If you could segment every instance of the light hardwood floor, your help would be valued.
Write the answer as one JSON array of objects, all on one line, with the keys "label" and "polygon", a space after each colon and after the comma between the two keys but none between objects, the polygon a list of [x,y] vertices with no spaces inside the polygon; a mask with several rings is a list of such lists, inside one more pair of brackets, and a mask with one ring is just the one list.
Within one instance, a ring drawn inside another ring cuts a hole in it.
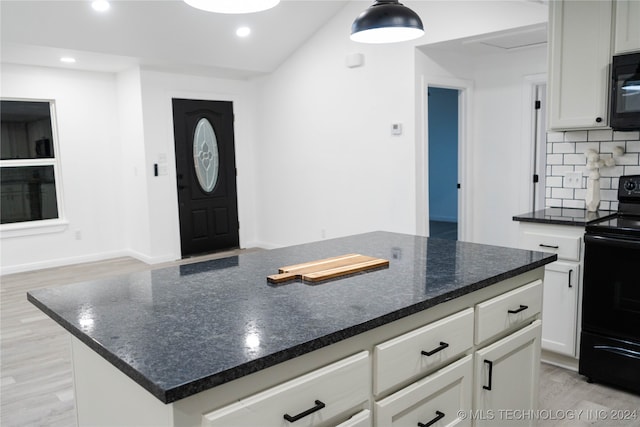
[{"label": "light hardwood floor", "polygon": [[[0,370],[1,378],[0,401],[0,426],[7,427],[39,426],[56,427],[75,427],[76,423],[71,365],[70,340],[68,333],[26,300],[26,291],[109,276],[222,257],[234,254],[229,252],[187,259],[174,263],[151,266],[130,258],[125,258],[10,275],[0,277]],[[540,409],[548,410],[554,419],[543,420],[538,424],[543,427],[566,426],[640,426],[640,397],[598,384],[589,384],[576,373],[552,366],[543,364],[540,379]],[[598,419],[600,415],[613,409],[638,411],[637,418],[624,421]]]}]

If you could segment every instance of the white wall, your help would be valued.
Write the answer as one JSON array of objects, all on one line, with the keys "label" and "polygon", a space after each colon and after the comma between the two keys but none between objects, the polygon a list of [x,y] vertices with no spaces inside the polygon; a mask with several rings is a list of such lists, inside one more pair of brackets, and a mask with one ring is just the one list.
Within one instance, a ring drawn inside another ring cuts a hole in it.
[{"label": "white wall", "polygon": [[[234,101],[241,247],[274,247],[380,229],[406,233],[416,233],[416,148],[424,138],[420,114],[421,92],[416,46],[546,21],[546,7],[531,2],[421,1],[404,2],[422,16],[428,34],[416,42],[387,45],[363,45],[349,41],[349,29],[354,19],[370,2],[353,1],[342,10],[271,75],[250,83],[135,69],[116,75],[2,65],[2,96],[56,99],[63,107],[59,112],[65,203],[70,224],[65,231],[48,235],[2,239],[2,265],[4,273],[130,253],[150,263],[180,258],[171,103],[173,97]],[[167,154],[169,175],[154,177],[152,168],[162,154]],[[363,53],[365,66],[352,69],[345,67],[345,57],[352,53]],[[498,243],[507,241],[507,236],[485,236],[482,231],[474,240]],[[402,136],[391,136],[391,123],[403,124]],[[486,212],[478,216],[477,225],[486,230]],[[479,177],[479,182],[489,185],[502,179]],[[81,232],[82,240],[75,240],[76,230]]]},{"label": "white wall", "polygon": [[1,262],[3,273],[106,258],[120,255],[124,246],[123,235],[120,230],[123,219],[121,204],[121,149],[117,128],[116,103],[116,80],[113,74],[83,72],[3,64],[1,79],[1,97],[56,100],[59,157],[61,164],[61,178],[58,185],[62,184],[65,218],[69,224],[59,232],[19,237],[3,237],[1,243]]},{"label": "white wall", "polygon": [[[352,2],[274,73],[260,81],[259,98],[259,138],[257,147],[259,186],[257,215],[259,238],[263,246],[279,246],[380,229],[413,234],[417,230],[416,203],[420,196],[416,195],[417,153],[424,137],[420,113],[422,98],[420,81],[424,68],[416,59],[416,45],[504,30],[516,27],[546,22],[547,14],[544,5],[525,2],[430,1],[426,2],[405,1],[422,17],[426,30],[426,36],[418,41],[389,45],[363,45],[349,41],[349,29],[354,18],[368,5],[363,2]],[[351,53],[363,53],[365,60],[363,67],[350,69],[345,66],[345,57]],[[481,233],[474,240],[506,243],[506,239]],[[403,136],[390,136],[391,123],[403,123]],[[473,223],[485,229],[488,215],[482,214]],[[488,141],[496,145],[495,152],[502,143]],[[545,58],[539,63],[545,68]],[[488,173],[498,173],[494,167]],[[509,227],[500,221],[499,227]]]},{"label": "white wall", "polygon": [[[255,247],[256,236],[255,205],[256,177],[254,163],[254,139],[255,105],[253,84],[245,81],[225,80],[201,76],[172,74],[155,71],[143,70],[141,74],[142,98],[142,105],[144,128],[145,167],[148,180],[146,191],[149,203],[149,214],[147,218],[151,232],[149,239],[150,246],[146,261],[151,262],[159,262],[181,258],[173,129],[172,98],[181,98],[207,100],[232,101],[235,118],[234,129],[237,175],[238,206],[240,225],[240,247]],[[168,175],[153,177],[153,164],[158,163],[161,153],[167,156]]]}]

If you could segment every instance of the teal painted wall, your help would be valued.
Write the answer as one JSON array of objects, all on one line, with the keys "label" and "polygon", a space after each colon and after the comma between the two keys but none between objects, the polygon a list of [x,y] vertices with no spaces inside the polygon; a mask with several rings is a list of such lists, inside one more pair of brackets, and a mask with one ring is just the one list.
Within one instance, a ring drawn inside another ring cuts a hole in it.
[{"label": "teal painted wall", "polygon": [[428,87],[428,128],[429,186],[429,210],[430,220],[453,222],[457,222],[458,200],[458,192],[457,188],[458,178],[458,90]]}]

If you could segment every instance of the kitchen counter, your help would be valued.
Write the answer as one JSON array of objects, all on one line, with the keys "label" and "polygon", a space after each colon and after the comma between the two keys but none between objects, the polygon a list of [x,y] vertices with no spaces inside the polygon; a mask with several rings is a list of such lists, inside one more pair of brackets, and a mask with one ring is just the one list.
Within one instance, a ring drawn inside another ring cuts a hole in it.
[{"label": "kitchen counter", "polygon": [[[28,299],[82,342],[164,403],[170,403],[313,351],[553,262],[557,256],[552,254],[382,232],[375,232],[279,249],[249,253],[238,256],[29,292]],[[277,286],[267,283],[266,276],[277,272],[279,267],[347,253],[358,253],[390,260],[390,267],[313,285],[297,281]]]},{"label": "kitchen counter", "polygon": [[590,223],[601,220],[607,217],[614,215],[616,211],[604,211],[590,212],[584,209],[564,208],[548,208],[545,209],[514,216],[513,219],[515,221],[574,226],[583,227]]}]

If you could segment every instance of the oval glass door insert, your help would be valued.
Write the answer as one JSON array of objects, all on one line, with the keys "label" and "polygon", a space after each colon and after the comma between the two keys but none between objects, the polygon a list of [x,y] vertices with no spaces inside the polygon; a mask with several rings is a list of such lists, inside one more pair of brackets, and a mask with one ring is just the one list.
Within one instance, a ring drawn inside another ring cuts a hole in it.
[{"label": "oval glass door insert", "polygon": [[218,179],[219,169],[219,157],[217,139],[214,130],[209,121],[205,118],[201,118],[198,122],[195,130],[193,146],[194,165],[198,181],[201,187],[205,192],[210,193],[214,189]]}]

